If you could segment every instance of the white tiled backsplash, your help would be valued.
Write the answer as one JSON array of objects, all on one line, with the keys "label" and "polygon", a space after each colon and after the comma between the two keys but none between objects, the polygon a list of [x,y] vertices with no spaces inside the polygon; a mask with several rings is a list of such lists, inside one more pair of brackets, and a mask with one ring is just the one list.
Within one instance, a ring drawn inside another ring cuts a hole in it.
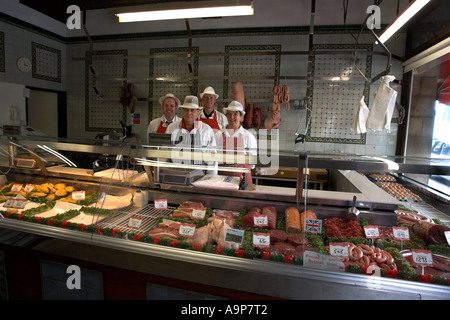
[{"label": "white tiled backsplash", "polygon": [[[86,118],[85,111],[85,55],[89,48],[89,43],[64,43],[29,30],[24,30],[0,20],[0,26],[5,35],[6,65],[11,69],[19,55],[30,55],[32,41],[61,50],[62,63],[61,70],[62,82],[58,83],[31,78],[31,74],[22,74],[17,70],[8,70],[4,73],[0,72],[0,81],[20,83],[32,86],[67,91],[68,138],[94,138],[98,132],[85,131]],[[321,152],[336,152],[375,155],[395,155],[397,124],[391,124],[391,133],[381,132],[367,132],[365,144],[353,144],[321,142],[308,142],[295,144],[296,133],[305,134],[306,114],[305,109],[295,109],[294,104],[306,97],[306,80],[285,80],[282,76],[306,76],[308,57],[304,55],[282,55],[280,62],[280,84],[286,84],[290,87],[291,107],[289,113],[281,106],[282,123],[279,129],[279,150],[291,150]],[[254,35],[207,37],[198,37],[193,39],[192,46],[199,48],[199,52],[225,52],[226,46],[235,46],[264,45],[281,46],[281,51],[303,51],[308,49],[308,32],[302,34]],[[172,48],[188,46],[188,39],[168,38],[169,39],[112,40],[104,40],[93,43],[93,51],[114,50],[126,50],[129,56],[149,55],[151,48]],[[149,97],[149,78],[150,58],[129,58],[127,64],[127,74],[129,81],[135,85],[135,90],[137,97],[156,100],[159,96]],[[211,57],[200,57],[198,67],[198,85],[213,85],[220,96],[218,100],[219,107],[222,103],[223,80],[202,80],[202,77],[223,77],[225,57],[218,55]],[[147,126],[152,117],[147,101],[137,101],[135,112],[140,114],[140,124],[133,125],[133,131],[144,142]],[[348,34],[342,33],[314,34],[314,44],[354,44],[354,39]],[[386,67],[386,57],[379,55],[372,55],[371,76],[376,75]],[[404,56],[404,34],[399,34],[391,42],[393,55]],[[390,72],[401,81],[403,73],[401,62],[394,59]],[[362,34],[359,39],[359,44],[373,44],[373,51],[382,51],[374,43],[373,38],[367,34]],[[376,82],[370,87],[369,108],[370,108],[374,93],[380,82]],[[271,101],[265,103],[256,103],[264,110],[271,106]],[[353,114],[357,105],[349,104]],[[117,81],[118,92],[122,82]],[[131,114],[127,119],[131,124]],[[338,128],[343,131],[349,128]],[[185,100],[183,95],[180,100]]]}]

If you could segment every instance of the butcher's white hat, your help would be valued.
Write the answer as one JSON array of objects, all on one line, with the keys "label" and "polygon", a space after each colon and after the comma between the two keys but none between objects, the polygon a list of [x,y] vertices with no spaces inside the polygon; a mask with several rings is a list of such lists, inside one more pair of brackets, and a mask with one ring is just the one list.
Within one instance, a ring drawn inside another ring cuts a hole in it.
[{"label": "butcher's white hat", "polygon": [[179,99],[173,94],[171,93],[167,93],[167,94],[159,98],[159,102],[161,106],[163,106],[164,100],[167,98],[171,98],[175,100],[176,104],[176,106],[179,106],[181,103]]},{"label": "butcher's white hat", "polygon": [[234,101],[231,101],[227,108],[222,108],[226,115],[227,111],[238,111],[242,114],[240,115],[245,115],[244,107],[243,106],[240,102],[233,100]]},{"label": "butcher's white hat", "polygon": [[203,108],[198,105],[198,98],[195,96],[186,96],[183,104],[179,106],[182,108],[191,109],[201,109]]},{"label": "butcher's white hat", "polygon": [[207,87],[206,87],[204,91],[201,93],[200,94],[200,98],[202,99],[204,94],[208,94],[215,95],[215,98],[218,99],[219,95],[215,93],[215,91],[213,87],[209,86]]}]

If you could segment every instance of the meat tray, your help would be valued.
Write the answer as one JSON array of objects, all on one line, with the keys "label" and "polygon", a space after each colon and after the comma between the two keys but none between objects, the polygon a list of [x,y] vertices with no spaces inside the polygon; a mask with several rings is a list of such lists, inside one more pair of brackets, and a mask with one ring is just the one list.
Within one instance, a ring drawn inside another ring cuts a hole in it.
[{"label": "meat tray", "polygon": [[[118,210],[118,213],[106,219],[99,222],[97,226],[104,228],[117,229],[123,232],[139,234],[140,235],[144,235],[148,233],[148,231],[156,227],[157,223],[157,218],[163,216],[167,216],[171,214],[175,209],[175,207],[170,207],[170,206],[165,209],[155,209],[154,204],[150,204],[142,208],[138,208],[131,205],[122,209]],[[129,227],[129,221],[131,217],[142,219],[139,228]]]}]

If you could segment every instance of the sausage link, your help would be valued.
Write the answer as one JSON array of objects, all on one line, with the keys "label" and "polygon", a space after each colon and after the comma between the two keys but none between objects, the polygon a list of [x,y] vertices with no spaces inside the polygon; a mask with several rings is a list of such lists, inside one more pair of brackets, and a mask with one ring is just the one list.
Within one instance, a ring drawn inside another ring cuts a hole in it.
[{"label": "sausage link", "polygon": [[357,246],[362,250],[364,255],[370,255],[374,253],[374,251],[370,246],[363,244],[358,244]]}]

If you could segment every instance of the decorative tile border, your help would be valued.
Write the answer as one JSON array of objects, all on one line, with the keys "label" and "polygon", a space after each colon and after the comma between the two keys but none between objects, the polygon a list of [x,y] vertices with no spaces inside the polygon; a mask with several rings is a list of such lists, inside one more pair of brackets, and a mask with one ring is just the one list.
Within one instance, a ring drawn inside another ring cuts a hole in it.
[{"label": "decorative tile border", "polygon": [[[182,104],[184,100],[184,96],[198,93],[198,80],[190,80],[189,77],[188,59],[189,47],[174,47],[172,48],[154,48],[150,49],[150,55],[162,54],[185,53],[186,57],[164,57],[160,58],[152,56],[149,60],[149,95],[148,112],[149,122],[153,119],[162,116],[162,111],[158,102],[158,98],[168,93],[172,93],[180,99]],[[199,47],[191,47],[191,53],[197,55],[191,59],[192,76],[197,77],[198,73],[199,60],[198,55],[199,51]],[[157,77],[172,77],[177,80],[172,81],[164,81],[152,80]],[[164,70],[164,74],[160,73],[161,66]],[[177,79],[186,79],[181,81]]]},{"label": "decorative tile border", "polygon": [[[281,59],[279,54],[274,55],[246,56],[232,56],[226,55],[224,61],[224,77],[236,76],[236,80],[241,76],[251,76],[256,75],[266,77],[275,77],[274,81],[270,80],[261,84],[261,81],[255,82],[248,80],[245,81],[246,88],[245,97],[252,99],[252,94],[256,94],[258,99],[265,98],[271,100],[272,96],[263,97],[264,94],[272,94],[273,85],[277,83],[277,78],[280,74],[280,63]],[[235,51],[260,52],[266,52],[268,51],[281,52],[281,45],[232,45],[230,46],[225,46],[225,52],[228,53]],[[229,103],[234,97],[229,97],[231,88],[230,84],[234,81],[229,79],[224,79],[223,84],[223,101]],[[255,64],[252,68],[253,63],[264,63],[266,67],[261,67],[260,65],[257,69]],[[258,59],[262,59],[265,61],[255,61]],[[237,70],[233,70],[233,67],[237,67]],[[237,74],[232,71],[238,71],[238,74]],[[233,63],[229,64],[231,60]]]},{"label": "decorative tile border", "polygon": [[[311,142],[345,143],[348,144],[365,144],[366,140],[366,134],[357,134],[351,133],[349,129],[353,121],[355,110],[363,94],[367,105],[369,104],[370,87],[366,88],[364,80],[360,82],[350,81],[340,81],[335,83],[329,80],[322,83],[316,80],[312,82],[311,92],[310,96],[311,102],[311,110],[307,110],[307,120],[312,116],[307,132],[306,141]],[[355,50],[355,44],[323,44],[313,46],[314,53],[320,50]],[[323,62],[316,65],[317,59],[326,59],[327,55],[313,55],[313,65],[312,76],[337,76],[334,74],[321,74],[321,69],[317,66],[323,66]],[[372,64],[372,54],[366,54],[365,60],[360,63],[359,68],[364,72],[366,77],[370,79]],[[337,56],[331,56],[329,63],[337,69],[342,63]],[[361,50],[372,51],[372,44],[360,44],[356,49]],[[326,122],[326,130],[321,130],[321,125]],[[328,73],[333,68],[325,68]],[[353,68],[353,74],[358,73]],[[369,90],[364,95],[365,89]],[[345,102],[341,97],[346,97]],[[348,54],[345,59],[348,60]],[[350,56],[350,60],[354,59]]]},{"label": "decorative tile border", "polygon": [[[85,130],[99,132],[112,131],[121,132],[122,128],[119,121],[126,123],[127,115],[127,108],[120,104],[119,98],[121,83],[117,81],[98,81],[94,79],[91,67],[95,73],[95,78],[99,77],[111,79],[114,78],[127,78],[127,60],[123,57],[127,55],[127,50],[118,50],[86,51],[85,58]],[[90,56],[109,56],[108,59],[90,59]],[[97,100],[97,94],[94,89],[97,89],[98,93],[103,96],[104,100]],[[118,59],[110,59],[116,55]]]},{"label": "decorative tile border", "polygon": [[5,40],[4,34],[5,33],[0,31],[0,72],[4,72],[6,71],[5,66],[5,43],[4,38]]},{"label": "decorative tile border", "polygon": [[50,81],[61,82],[61,51],[57,49],[53,48],[34,42],[32,42],[32,77],[35,78]]}]

